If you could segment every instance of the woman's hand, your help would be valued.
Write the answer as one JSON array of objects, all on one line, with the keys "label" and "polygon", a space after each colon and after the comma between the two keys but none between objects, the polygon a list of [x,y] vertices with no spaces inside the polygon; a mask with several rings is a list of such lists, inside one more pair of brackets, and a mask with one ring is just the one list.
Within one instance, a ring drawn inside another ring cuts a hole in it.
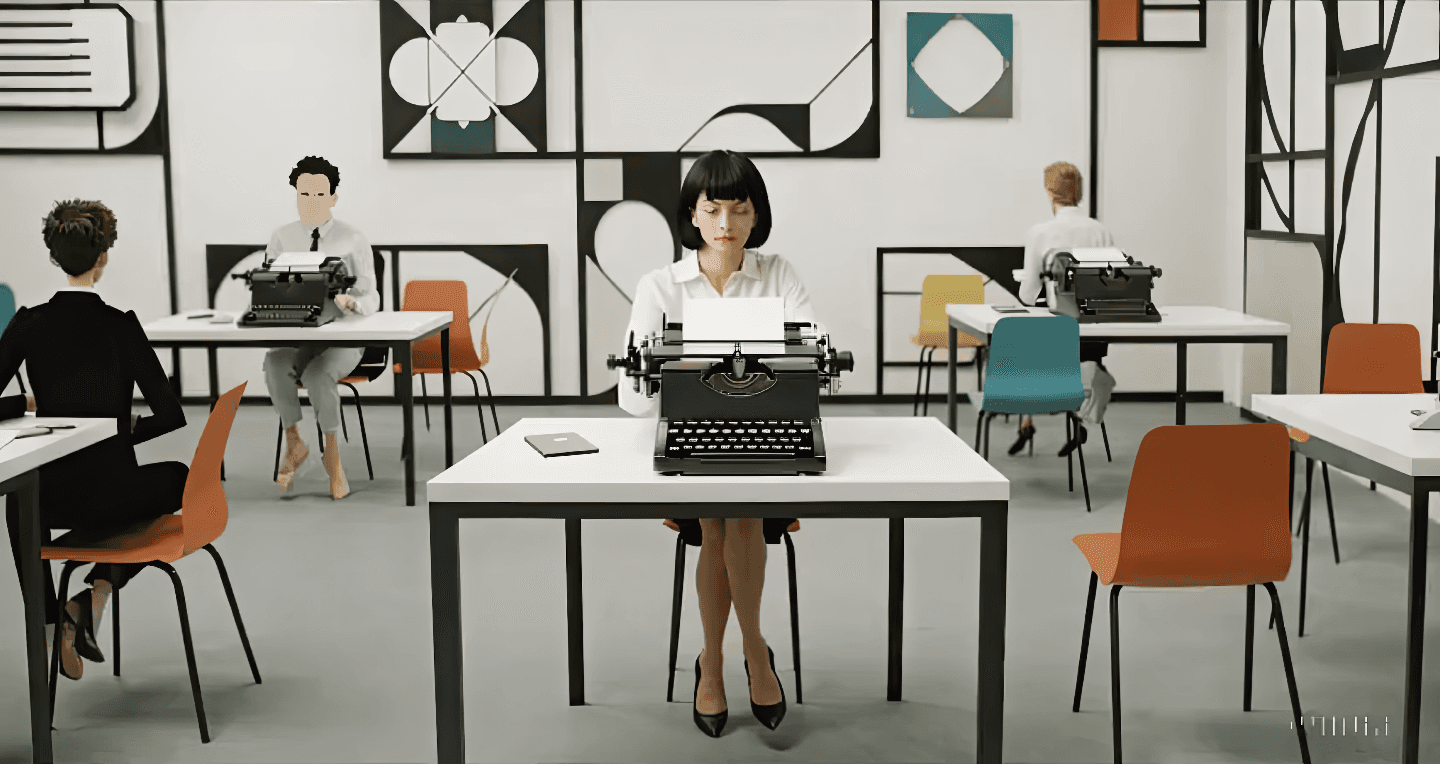
[{"label": "woman's hand", "polygon": [[34,396],[25,396],[26,406],[26,412],[36,412],[36,402]]},{"label": "woman's hand", "polygon": [[358,302],[354,297],[344,294],[340,294],[335,297],[335,304],[343,311],[357,312],[359,307]]}]

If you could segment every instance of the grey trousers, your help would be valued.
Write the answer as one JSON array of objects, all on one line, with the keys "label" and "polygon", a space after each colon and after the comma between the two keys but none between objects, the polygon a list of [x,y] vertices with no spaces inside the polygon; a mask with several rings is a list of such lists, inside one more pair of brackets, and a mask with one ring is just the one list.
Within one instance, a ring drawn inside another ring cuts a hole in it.
[{"label": "grey trousers", "polygon": [[341,430],[340,413],[341,401],[337,387],[338,381],[352,372],[360,362],[364,352],[363,348],[338,347],[322,348],[308,346],[304,348],[275,348],[268,351],[264,363],[267,386],[274,406],[283,427],[288,428],[296,425],[304,418],[296,382],[297,378],[305,387],[322,431],[328,434],[337,433]]}]

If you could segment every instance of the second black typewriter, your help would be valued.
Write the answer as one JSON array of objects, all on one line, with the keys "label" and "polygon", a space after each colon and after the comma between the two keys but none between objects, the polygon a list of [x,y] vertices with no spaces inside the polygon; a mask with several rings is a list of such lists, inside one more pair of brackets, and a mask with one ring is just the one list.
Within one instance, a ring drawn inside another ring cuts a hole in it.
[{"label": "second black typewriter", "polygon": [[625,368],[636,389],[648,397],[662,392],[655,444],[654,468],[662,474],[709,475],[777,475],[822,474],[826,467],[825,445],[819,407],[821,389],[837,390],[840,371],[854,370],[851,353],[834,351],[825,335],[814,336],[809,323],[787,322],[785,342],[683,342],[681,324],[669,323],[661,334],[635,344],[632,336],[626,358],[608,357],[609,368]]},{"label": "second black typewriter", "polygon": [[242,327],[310,327],[324,325],[342,313],[333,304],[334,297],[355,284],[356,278],[350,275],[342,257],[318,256],[313,253],[287,253],[253,270],[232,277],[247,281],[251,291],[251,306],[236,323]]}]

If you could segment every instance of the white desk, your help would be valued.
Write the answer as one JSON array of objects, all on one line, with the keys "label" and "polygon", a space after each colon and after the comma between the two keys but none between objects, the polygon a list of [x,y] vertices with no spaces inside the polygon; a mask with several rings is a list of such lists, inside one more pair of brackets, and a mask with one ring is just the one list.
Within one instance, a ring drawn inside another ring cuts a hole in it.
[{"label": "white desk", "polygon": [[[458,526],[462,518],[556,518],[565,519],[569,624],[569,689],[571,705],[584,704],[581,614],[580,525],[581,518],[882,517],[890,519],[889,665],[887,699],[900,700],[900,626],[903,585],[903,519],[907,517],[978,517],[981,521],[977,745],[980,764],[1001,764],[1003,724],[1006,548],[1009,484],[1005,477],[935,419],[842,417],[823,420],[828,471],[818,476],[660,476],[654,470],[655,419],[524,419],[428,483],[430,527],[438,756],[439,764],[462,764],[465,754]],[[544,458],[523,440],[524,435],[574,431],[599,448],[596,454]]]},{"label": "white desk", "polygon": [[34,761],[38,764],[52,764],[53,758],[44,623],[44,591],[41,577],[48,574],[41,565],[41,527],[38,470],[45,465],[115,435],[118,423],[113,419],[54,418],[38,419],[32,416],[0,421],[0,428],[14,428],[38,424],[74,424],[76,429],[55,431],[50,434],[12,441],[0,448],[0,494],[8,494],[7,501],[18,503],[21,567]]},{"label": "white desk", "polygon": [[[404,463],[407,507],[415,504],[413,394],[411,344],[440,333],[442,365],[449,369],[449,328],[453,313],[446,311],[381,311],[368,316],[350,315],[319,327],[241,327],[233,323],[215,324],[206,319],[192,319],[187,316],[215,312],[195,310],[151,322],[142,327],[152,345],[159,347],[198,347],[207,349],[209,370],[209,389],[212,402],[219,399],[217,351],[221,347],[302,347],[308,345],[342,346],[346,347],[389,346],[402,371],[396,378],[396,391],[401,403],[403,424],[402,459]],[[442,373],[444,411],[446,467],[453,463],[451,375]]]},{"label": "white desk", "polygon": [[[1373,395],[1348,394],[1310,395],[1252,395],[1251,410],[1262,417],[1305,431],[1310,437],[1302,442],[1292,438],[1292,449],[1310,460],[1317,460],[1411,495],[1407,633],[1402,752],[1403,764],[1419,764],[1419,734],[1426,581],[1426,548],[1429,526],[1429,492],[1440,491],[1440,431],[1413,431],[1407,425],[1417,417],[1410,411],[1434,409],[1437,396],[1425,394]],[[1305,561],[1308,556],[1309,489],[1307,485],[1303,516],[1306,527],[1302,565],[1302,616],[1303,620]]]},{"label": "white desk", "polygon": [[[1176,424],[1184,424],[1187,368],[1187,348],[1188,344],[1235,343],[1271,344],[1272,350],[1271,384],[1273,394],[1285,394],[1289,324],[1221,308],[1208,306],[1167,306],[1159,308],[1163,320],[1153,323],[1105,322],[1079,323],[1081,339],[1121,343],[1156,344],[1176,344],[1177,350]],[[1001,313],[989,304],[951,304],[946,306],[950,333],[948,414],[951,431],[956,428],[956,359],[955,344],[957,331],[967,333],[987,344],[997,322],[1002,318],[1053,315],[1048,308],[1029,308],[1026,313]],[[982,361],[985,347],[976,362]]]}]

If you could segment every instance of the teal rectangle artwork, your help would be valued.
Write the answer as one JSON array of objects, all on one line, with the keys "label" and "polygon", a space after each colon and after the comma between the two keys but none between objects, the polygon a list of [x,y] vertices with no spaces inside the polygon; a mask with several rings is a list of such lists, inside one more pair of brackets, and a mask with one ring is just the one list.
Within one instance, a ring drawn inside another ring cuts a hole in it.
[{"label": "teal rectangle artwork", "polygon": [[[907,14],[907,116],[918,118],[968,117],[977,118],[1010,118],[1013,114],[1013,17],[1009,14],[912,12]],[[978,97],[963,97],[964,103],[948,102],[940,93],[976,92],[976,78],[985,78],[987,87]],[[972,72],[940,63],[957,58],[981,62]],[[950,24],[964,24],[974,29],[968,33],[940,34]],[[983,39],[989,45],[984,51],[964,49],[967,40]]]}]

